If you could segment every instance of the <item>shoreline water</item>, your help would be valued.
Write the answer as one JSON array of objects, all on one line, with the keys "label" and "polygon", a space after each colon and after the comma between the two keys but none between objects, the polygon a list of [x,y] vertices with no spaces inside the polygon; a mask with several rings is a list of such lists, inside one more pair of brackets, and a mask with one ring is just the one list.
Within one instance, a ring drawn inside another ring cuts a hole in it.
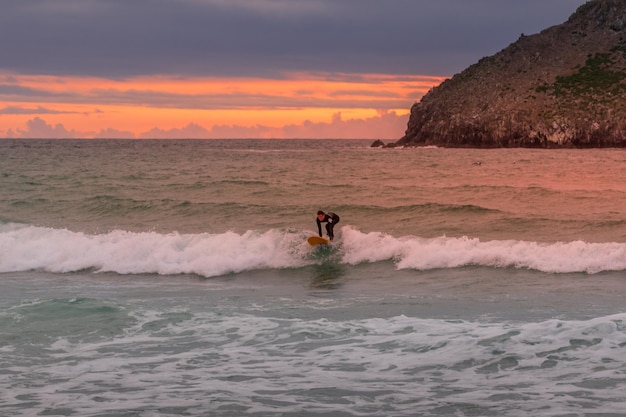
[{"label": "shoreline water", "polygon": [[315,284],[315,267],[286,272],[260,271],[215,278],[79,273],[63,275],[40,273],[1,274],[3,289],[13,286],[14,293],[2,291],[0,320],[2,363],[0,407],[12,416],[49,415],[122,416],[201,416],[209,414],[220,417],[282,415],[318,416],[331,414],[344,416],[483,415],[487,416],[558,415],[574,412],[582,405],[592,413],[620,413],[624,404],[619,381],[623,372],[623,345],[625,313],[620,313],[624,278],[618,274],[560,276],[526,271],[499,271],[482,267],[408,274],[403,278],[389,272],[390,265],[378,264],[325,280],[322,289]]}]

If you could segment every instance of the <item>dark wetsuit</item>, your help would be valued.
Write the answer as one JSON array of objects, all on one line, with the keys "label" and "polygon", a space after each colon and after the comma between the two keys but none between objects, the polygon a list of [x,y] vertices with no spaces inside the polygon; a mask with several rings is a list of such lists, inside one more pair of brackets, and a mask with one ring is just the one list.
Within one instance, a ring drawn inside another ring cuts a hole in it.
[{"label": "dark wetsuit", "polygon": [[318,232],[320,237],[322,236],[322,232],[321,223],[325,222],[327,223],[325,227],[329,238],[331,241],[334,239],[334,235],[333,228],[340,220],[339,216],[337,214],[330,212],[325,213],[324,220],[320,221],[320,219],[316,218],[318,228]]}]

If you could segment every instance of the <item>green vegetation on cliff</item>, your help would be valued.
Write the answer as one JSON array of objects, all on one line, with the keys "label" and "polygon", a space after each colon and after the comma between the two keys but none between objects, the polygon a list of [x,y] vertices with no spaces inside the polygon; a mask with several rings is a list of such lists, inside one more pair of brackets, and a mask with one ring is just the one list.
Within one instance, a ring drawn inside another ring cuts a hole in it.
[{"label": "green vegetation on cliff", "polygon": [[[574,74],[563,76],[557,76],[555,82],[551,84],[544,84],[536,89],[537,92],[550,93],[558,97],[570,95],[577,97],[599,94],[619,95],[626,90],[626,84],[622,82],[626,79],[626,69],[618,68],[623,66],[623,57],[626,50],[623,46],[613,47],[611,53],[598,53],[588,57],[585,65]],[[616,56],[618,52],[620,56]]]}]

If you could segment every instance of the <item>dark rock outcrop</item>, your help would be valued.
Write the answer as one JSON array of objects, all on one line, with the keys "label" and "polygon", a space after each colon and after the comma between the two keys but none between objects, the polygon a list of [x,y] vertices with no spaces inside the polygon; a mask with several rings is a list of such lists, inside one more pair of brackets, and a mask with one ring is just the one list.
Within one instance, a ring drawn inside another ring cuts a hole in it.
[{"label": "dark rock outcrop", "polygon": [[497,147],[626,147],[626,0],[592,0],[582,6],[563,24],[549,28],[536,35],[524,36],[494,56],[487,57],[434,88],[412,107],[405,136],[390,146]]}]

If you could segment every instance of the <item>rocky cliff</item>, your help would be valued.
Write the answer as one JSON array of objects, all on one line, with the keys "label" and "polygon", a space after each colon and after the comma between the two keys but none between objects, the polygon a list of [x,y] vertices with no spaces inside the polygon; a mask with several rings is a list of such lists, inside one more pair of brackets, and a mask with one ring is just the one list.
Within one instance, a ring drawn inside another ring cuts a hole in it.
[{"label": "rocky cliff", "polygon": [[520,37],[517,41],[493,56],[485,58],[433,89],[412,107],[405,136],[390,146],[497,147],[626,147],[626,0],[593,0],[581,6],[565,23],[547,29],[538,34]]}]

